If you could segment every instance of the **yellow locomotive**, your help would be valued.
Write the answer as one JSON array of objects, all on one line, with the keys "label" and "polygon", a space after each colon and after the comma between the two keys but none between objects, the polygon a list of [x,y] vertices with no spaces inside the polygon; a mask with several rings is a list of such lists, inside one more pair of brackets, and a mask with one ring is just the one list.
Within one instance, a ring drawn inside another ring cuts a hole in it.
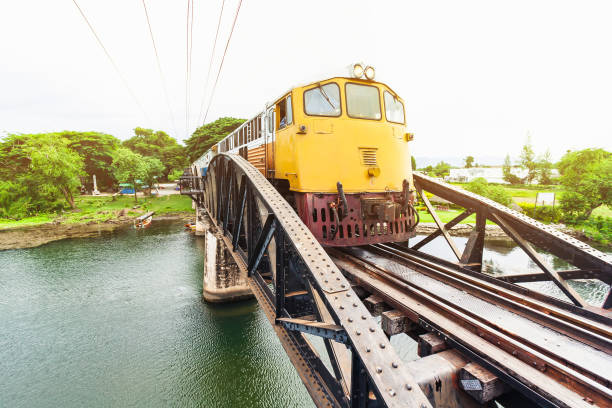
[{"label": "yellow locomotive", "polygon": [[374,81],[374,68],[356,64],[351,67],[350,77],[335,77],[291,89],[266,107],[264,111],[242,125],[214,146],[194,163],[197,173],[204,175],[211,159],[220,152],[240,154],[264,174],[267,178],[293,206],[303,221],[322,244],[328,246],[347,246],[406,240],[414,235],[416,213],[412,205],[415,199],[412,177],[409,143],[413,136],[406,132],[404,105],[402,99],[387,85]]}]

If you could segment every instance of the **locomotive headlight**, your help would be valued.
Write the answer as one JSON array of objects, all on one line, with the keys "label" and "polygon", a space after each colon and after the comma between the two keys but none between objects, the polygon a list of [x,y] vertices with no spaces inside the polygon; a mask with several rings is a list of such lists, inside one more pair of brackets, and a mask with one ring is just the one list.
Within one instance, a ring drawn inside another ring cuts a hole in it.
[{"label": "locomotive headlight", "polygon": [[360,64],[354,64],[353,69],[353,76],[356,78],[360,78],[362,77],[364,73],[364,69],[362,65]]},{"label": "locomotive headlight", "polygon": [[368,80],[373,80],[375,76],[375,71],[373,67],[369,66],[365,68],[365,75]]}]

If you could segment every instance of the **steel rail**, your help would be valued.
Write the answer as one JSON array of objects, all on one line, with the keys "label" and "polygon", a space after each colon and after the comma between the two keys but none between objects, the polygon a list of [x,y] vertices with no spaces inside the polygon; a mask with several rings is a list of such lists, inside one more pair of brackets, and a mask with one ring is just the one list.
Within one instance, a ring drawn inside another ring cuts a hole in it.
[{"label": "steel rail", "polygon": [[[427,295],[439,301],[443,304],[456,310],[460,313],[478,321],[496,330],[538,352],[596,381],[605,386],[610,387],[610,379],[595,372],[589,367],[585,367],[571,361],[567,356],[563,356],[548,347],[544,347],[532,341],[528,338],[515,333],[490,319],[480,314],[476,314],[463,307],[459,304],[455,304],[448,300],[427,289],[382,268],[374,263],[362,258],[351,255],[356,258],[361,262],[375,268],[381,272],[392,275],[392,279],[407,285],[413,288],[421,291]],[[453,287],[453,284],[443,279],[437,279]],[[530,355],[529,359],[538,358],[534,355]],[[459,286],[458,289],[464,290],[467,288]],[[608,354],[612,354],[612,351],[604,350]],[[466,292],[471,294],[468,288]]]},{"label": "steel rail", "polygon": [[[499,288],[511,291],[519,295],[515,300],[521,303],[524,295],[532,299],[554,307],[557,309],[550,309],[551,312],[562,314],[569,312],[569,317],[578,324],[583,321],[580,317],[588,319],[592,321],[609,325],[612,320],[612,313],[597,307],[590,307],[584,308],[576,306],[568,302],[522,286],[517,285],[500,277],[495,277],[481,272],[475,271],[457,264],[421,251],[417,251],[412,248],[406,248],[395,243],[389,243],[385,246],[398,252],[404,258],[436,269],[445,268],[461,272],[462,275],[476,278],[481,281],[492,284]],[[538,303],[535,303],[530,306],[538,308]]]},{"label": "steel rail", "polygon": [[[410,285],[393,276],[353,256],[336,251],[332,253],[332,258],[341,269],[367,290],[381,297],[390,305],[405,313],[409,319],[427,328],[436,327],[440,333],[491,364],[509,384],[517,387],[516,379],[524,385],[522,391],[536,402],[546,406],[584,406],[582,397],[587,396],[606,406],[612,402],[612,391],[601,384],[567,366],[520,342],[494,327],[485,324],[475,317],[471,315],[422,288]],[[558,388],[562,383],[567,384],[570,390],[582,396],[579,398]]]},{"label": "steel rail", "polygon": [[502,305],[515,313],[529,318],[545,326],[561,332],[577,340],[612,354],[612,319],[606,318],[606,323],[588,320],[581,316],[577,316],[540,301],[534,300],[526,296],[517,294],[510,289],[502,288],[493,283],[465,274],[458,268],[445,267],[426,260],[412,254],[406,253],[389,246],[379,244],[369,247],[372,251],[394,259],[417,270],[422,273],[442,281],[454,287],[460,288],[479,298]]}]

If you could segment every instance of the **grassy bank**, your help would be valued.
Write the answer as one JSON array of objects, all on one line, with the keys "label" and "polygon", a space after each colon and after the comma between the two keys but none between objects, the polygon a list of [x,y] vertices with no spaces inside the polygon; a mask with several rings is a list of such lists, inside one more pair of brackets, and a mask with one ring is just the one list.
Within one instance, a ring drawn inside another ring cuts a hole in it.
[{"label": "grassy bank", "polygon": [[137,216],[148,211],[155,211],[156,215],[162,215],[172,213],[192,212],[191,200],[188,196],[174,195],[157,197],[139,197],[137,204],[132,196],[121,196],[114,198],[107,196],[80,196],[76,198],[77,210],[69,211],[59,214],[41,214],[31,217],[24,218],[20,220],[0,219],[0,229],[16,228],[37,225],[52,222],[58,222],[64,224],[71,224],[95,222],[105,222],[117,218],[120,211],[125,209],[128,216]]}]

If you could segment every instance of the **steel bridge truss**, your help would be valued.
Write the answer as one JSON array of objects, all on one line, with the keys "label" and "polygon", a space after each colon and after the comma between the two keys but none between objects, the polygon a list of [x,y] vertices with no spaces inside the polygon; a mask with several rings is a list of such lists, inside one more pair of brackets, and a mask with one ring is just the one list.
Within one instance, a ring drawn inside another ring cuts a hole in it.
[{"label": "steel bridge truss", "polygon": [[[221,154],[212,159],[204,178],[188,172],[180,179],[181,193],[190,195],[200,208],[204,208],[217,228],[223,231],[223,238],[239,267],[248,274],[248,280],[252,290],[273,326],[285,350],[317,406],[348,407],[392,407],[407,406],[425,408],[431,405],[377,323],[353,290],[350,284],[283,197],[277,192],[261,173],[240,156]],[[316,350],[312,343],[319,337],[324,345]],[[325,351],[323,356],[318,355],[323,347]]]},{"label": "steel bridge truss", "polygon": [[[567,297],[574,306],[583,308],[588,306],[584,299],[567,283],[567,279],[598,279],[607,284],[612,286],[612,261],[611,257],[572,237],[491,200],[419,173],[414,173],[415,187],[438,228],[436,231],[410,247],[412,251],[417,251],[439,236],[443,236],[457,259],[457,265],[480,272],[482,268],[486,221],[491,220],[496,224],[523,250],[542,272],[500,277],[504,281],[514,283],[542,281],[552,281]],[[446,224],[442,223],[433,206],[424,192],[426,191],[462,207],[464,211]],[[473,214],[476,214],[476,222],[463,251],[459,249],[449,233],[450,229]],[[549,253],[575,266],[574,270],[556,271],[550,267],[535,248]],[[603,310],[612,308],[612,290],[609,289],[602,306]],[[430,257],[440,262],[446,262],[438,258]]]},{"label": "steel bridge truss", "polygon": [[[521,394],[540,406],[563,407],[586,406],[594,402],[604,407],[612,400],[605,368],[610,354],[610,326],[612,299],[609,292],[601,308],[589,306],[566,282],[570,279],[597,279],[612,285],[612,263],[610,257],[577,240],[492,201],[418,173],[414,175],[415,186],[439,229],[407,249],[406,243],[382,244],[325,251],[286,201],[257,169],[240,156],[221,154],[212,159],[204,178],[191,169],[180,179],[181,193],[189,195],[222,234],[224,242],[240,269],[248,275],[248,282],[307,389],[317,406],[348,407],[406,406],[423,408],[431,406],[407,365],[401,361],[385,334],[360,299],[373,294],[413,324],[405,332],[414,338],[423,333],[436,333],[451,347],[489,370]],[[496,277],[482,272],[486,220],[494,221],[543,271],[536,273]],[[447,224],[441,222],[425,191],[463,207],[465,211]],[[460,250],[449,233],[451,228],[472,214],[476,214],[476,224],[464,248]],[[457,260],[452,262],[428,254],[419,250],[440,235],[444,238]],[[543,280],[553,281],[567,297],[569,302],[515,284]],[[574,270],[556,271],[548,266],[536,248],[549,253],[575,266]],[[581,365],[574,354],[591,355],[590,365]],[[544,337],[556,335],[557,348],[550,350]],[[496,319],[501,315],[510,320],[499,326]],[[454,293],[455,298],[444,298],[442,293]]]}]

